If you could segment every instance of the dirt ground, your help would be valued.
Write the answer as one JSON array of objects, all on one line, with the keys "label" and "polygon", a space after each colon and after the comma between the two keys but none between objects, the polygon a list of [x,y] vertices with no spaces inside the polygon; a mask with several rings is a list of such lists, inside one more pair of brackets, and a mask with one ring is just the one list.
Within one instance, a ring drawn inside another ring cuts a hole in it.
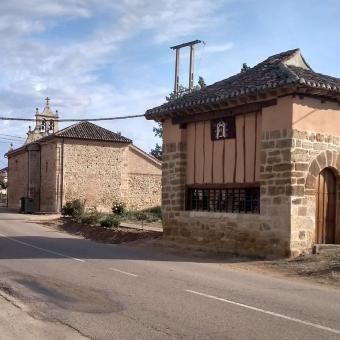
[{"label": "dirt ground", "polygon": [[320,284],[325,284],[340,288],[340,252],[336,253],[312,254],[290,259],[283,259],[272,261],[264,261],[261,263],[254,263],[253,266],[266,271],[276,272],[291,277],[299,277]]},{"label": "dirt ground", "polygon": [[246,257],[225,253],[216,253],[185,244],[180,244],[162,239],[162,232],[151,230],[143,230],[131,228],[121,227],[117,229],[105,229],[101,227],[97,227],[82,225],[74,222],[68,218],[56,218],[58,219],[37,221],[35,222],[50,228],[80,236],[99,242],[116,244],[129,242],[133,242],[135,246],[153,248],[157,251],[169,253],[179,256],[193,257],[197,262],[198,257],[203,262],[214,262],[218,265],[224,267],[233,268],[238,270],[253,271],[270,275],[306,280],[310,282],[325,285],[329,285],[340,289],[340,251],[336,253],[312,254],[290,259],[264,260]]},{"label": "dirt ground", "polygon": [[106,229],[100,226],[96,226],[82,225],[73,221],[69,218],[62,217],[55,219],[51,220],[47,220],[37,221],[34,223],[39,223],[47,227],[75,235],[79,235],[87,239],[90,239],[94,241],[105,243],[120,244],[118,243],[130,242],[143,239],[150,239],[161,238],[162,234],[161,232],[152,230],[143,230],[139,229],[129,228],[120,227],[116,229]]}]

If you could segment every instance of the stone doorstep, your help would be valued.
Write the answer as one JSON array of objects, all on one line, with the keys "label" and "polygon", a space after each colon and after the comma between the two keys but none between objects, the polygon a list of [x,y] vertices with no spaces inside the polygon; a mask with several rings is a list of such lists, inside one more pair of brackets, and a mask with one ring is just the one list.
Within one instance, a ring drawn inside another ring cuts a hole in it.
[{"label": "stone doorstep", "polygon": [[340,244],[315,244],[312,250],[313,254],[340,254]]}]

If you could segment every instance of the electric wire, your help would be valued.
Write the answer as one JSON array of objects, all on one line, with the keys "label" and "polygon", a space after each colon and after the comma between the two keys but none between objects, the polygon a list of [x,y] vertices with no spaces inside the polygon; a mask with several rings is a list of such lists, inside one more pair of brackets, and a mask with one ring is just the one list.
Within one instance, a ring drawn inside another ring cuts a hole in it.
[{"label": "electric wire", "polygon": [[23,137],[12,135],[4,134],[0,133],[0,138],[4,138],[1,136],[10,137],[11,137],[15,139],[26,139]]},{"label": "electric wire", "polygon": [[[57,119],[53,119],[57,122],[75,122],[96,121],[106,121],[117,120],[128,119],[144,117],[146,116],[144,114],[140,114],[138,115],[134,115],[118,116],[114,117],[96,118],[90,118],[82,119],[73,118]],[[21,121],[30,122],[34,122],[37,120],[34,118],[30,118],[12,117],[0,116],[0,120],[7,121]]]}]

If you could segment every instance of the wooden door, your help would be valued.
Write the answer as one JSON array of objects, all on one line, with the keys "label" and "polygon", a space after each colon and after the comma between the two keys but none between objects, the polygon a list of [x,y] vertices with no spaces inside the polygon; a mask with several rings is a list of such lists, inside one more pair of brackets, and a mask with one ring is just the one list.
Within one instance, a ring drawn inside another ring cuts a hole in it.
[{"label": "wooden door", "polygon": [[320,172],[318,177],[316,195],[316,243],[321,244],[331,244],[335,243],[336,210],[336,180],[333,172],[327,168]]}]

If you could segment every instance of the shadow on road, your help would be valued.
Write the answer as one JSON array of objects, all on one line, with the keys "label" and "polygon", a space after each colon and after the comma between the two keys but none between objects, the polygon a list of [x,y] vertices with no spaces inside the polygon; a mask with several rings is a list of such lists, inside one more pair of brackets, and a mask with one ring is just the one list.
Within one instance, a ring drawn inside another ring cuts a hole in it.
[{"label": "shadow on road", "polygon": [[172,249],[165,246],[145,243],[142,247],[135,244],[128,245],[123,243],[119,245],[98,243],[88,240],[73,238],[61,238],[37,236],[20,236],[6,237],[0,236],[0,259],[61,259],[69,257],[80,259],[121,259],[147,261],[165,261],[188,262],[211,263],[231,263],[257,261],[256,258],[241,257],[228,254],[208,254],[204,252],[186,251],[182,249]]}]

